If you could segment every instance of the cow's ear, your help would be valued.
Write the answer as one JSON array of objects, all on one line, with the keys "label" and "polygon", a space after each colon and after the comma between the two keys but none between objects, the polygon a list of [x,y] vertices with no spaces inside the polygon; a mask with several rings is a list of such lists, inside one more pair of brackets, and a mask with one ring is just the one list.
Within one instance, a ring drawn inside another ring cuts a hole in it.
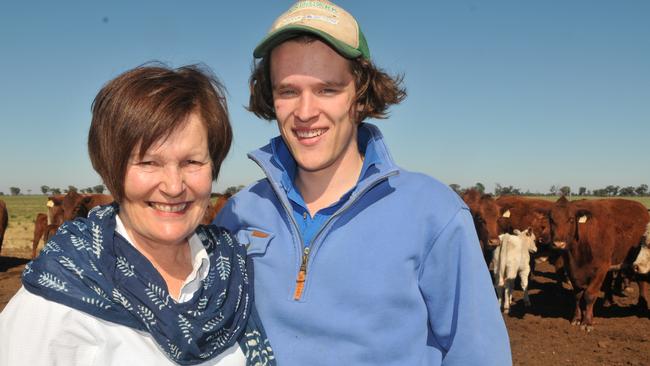
[{"label": "cow's ear", "polygon": [[517,229],[514,229],[513,232],[516,236],[517,235],[521,234],[521,231]]},{"label": "cow's ear", "polygon": [[587,222],[591,219],[591,212],[587,210],[578,210],[576,213],[576,220],[577,218],[579,224],[583,224]]},{"label": "cow's ear", "polygon": [[532,234],[532,229],[533,228],[529,227],[525,230],[526,236],[530,237]]}]

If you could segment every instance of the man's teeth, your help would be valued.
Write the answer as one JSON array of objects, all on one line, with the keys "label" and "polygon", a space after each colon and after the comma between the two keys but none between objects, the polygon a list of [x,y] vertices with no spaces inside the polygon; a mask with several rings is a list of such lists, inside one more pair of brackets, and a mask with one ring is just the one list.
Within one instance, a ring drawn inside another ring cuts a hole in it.
[{"label": "man's teeth", "polygon": [[157,203],[151,203],[151,205],[154,209],[159,210],[165,212],[169,212],[171,213],[183,211],[187,206],[187,203],[176,204],[172,205]]},{"label": "man's teeth", "polygon": [[325,131],[325,129],[313,129],[311,130],[296,130],[296,135],[300,138],[311,138],[316,137],[322,135]]}]

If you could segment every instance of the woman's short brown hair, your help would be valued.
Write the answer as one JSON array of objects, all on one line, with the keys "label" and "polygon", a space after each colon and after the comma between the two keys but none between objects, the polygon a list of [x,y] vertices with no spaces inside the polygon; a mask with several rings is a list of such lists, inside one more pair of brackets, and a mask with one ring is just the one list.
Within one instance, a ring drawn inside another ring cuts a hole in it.
[{"label": "woman's short brown hair", "polygon": [[[387,110],[391,105],[400,103],[406,96],[406,90],[402,87],[403,75],[391,76],[375,66],[370,60],[359,57],[355,59],[349,59],[350,71],[354,77],[356,94],[355,102],[361,105],[356,121],[358,123],[368,118],[377,118],[382,119],[387,118]],[[276,119],[272,90],[272,83],[270,75],[270,53],[254,64],[252,74],[249,80],[250,96],[248,110],[252,112],[259,117],[270,121]],[[287,40],[305,43],[309,43],[320,39],[310,34],[304,34]]]},{"label": "woman's short brown hair", "polygon": [[194,112],[198,113],[206,128],[209,152],[212,162],[213,180],[217,178],[221,164],[229,151],[232,138],[232,132],[225,97],[225,88],[207,67],[196,65],[185,66],[175,69],[171,69],[165,66],[148,64],[125,72],[107,83],[99,92],[92,104],[92,120],[88,137],[88,150],[92,164],[117,202],[121,202],[124,197],[124,181],[130,156],[135,152],[141,159],[154,142],[167,137],[186,122],[189,115]]}]

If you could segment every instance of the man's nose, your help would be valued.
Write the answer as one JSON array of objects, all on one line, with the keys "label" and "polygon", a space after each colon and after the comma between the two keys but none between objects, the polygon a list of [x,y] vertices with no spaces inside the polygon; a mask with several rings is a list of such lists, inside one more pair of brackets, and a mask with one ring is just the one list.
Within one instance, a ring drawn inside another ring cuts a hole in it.
[{"label": "man's nose", "polygon": [[308,92],[303,92],[298,100],[298,104],[296,112],[296,116],[299,120],[303,122],[307,122],[313,119],[318,116],[317,99],[314,95]]}]

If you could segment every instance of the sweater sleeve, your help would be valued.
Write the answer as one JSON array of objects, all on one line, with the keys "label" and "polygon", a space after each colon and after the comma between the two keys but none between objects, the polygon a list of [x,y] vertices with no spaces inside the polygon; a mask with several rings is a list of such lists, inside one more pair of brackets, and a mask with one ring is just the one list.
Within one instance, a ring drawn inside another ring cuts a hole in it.
[{"label": "sweater sleeve", "polygon": [[511,365],[512,361],[508,335],[498,305],[487,267],[481,252],[470,213],[466,208],[461,208],[447,224],[433,242],[422,264],[419,283],[428,311],[431,334],[429,343],[440,350],[443,358],[442,365],[450,366],[463,365]]},{"label": "sweater sleeve", "polygon": [[92,324],[81,321],[81,318],[76,316],[76,310],[67,307],[30,293],[22,287],[0,314],[0,335],[2,335],[0,345],[0,366],[19,365],[68,365],[72,366],[93,365],[99,341],[93,335]]}]

